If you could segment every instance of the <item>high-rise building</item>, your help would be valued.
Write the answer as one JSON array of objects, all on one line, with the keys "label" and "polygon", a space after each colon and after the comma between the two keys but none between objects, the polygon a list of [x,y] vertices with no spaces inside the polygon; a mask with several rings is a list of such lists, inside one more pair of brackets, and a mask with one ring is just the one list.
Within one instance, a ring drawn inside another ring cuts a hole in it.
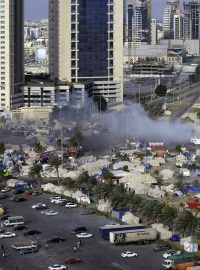
[{"label": "high-rise building", "polygon": [[157,43],[157,23],[156,19],[151,19],[151,45],[156,45]]},{"label": "high-rise building", "polygon": [[163,31],[167,33],[169,33],[173,31],[173,23],[174,15],[178,12],[179,6],[179,0],[168,0],[164,9],[163,18]]},{"label": "high-rise building", "polygon": [[187,3],[184,3],[184,38],[187,39],[199,39],[199,25],[200,7],[200,3],[197,1],[191,1]]},{"label": "high-rise building", "polygon": [[123,0],[123,41],[125,42],[127,39],[127,0]]},{"label": "high-rise building", "polygon": [[0,42],[1,46],[0,47],[0,107],[8,111],[22,106],[23,97],[22,94],[21,86],[24,80],[24,63],[23,59],[24,37],[24,5],[23,0],[0,0],[0,29],[1,27]]},{"label": "high-rise building", "polygon": [[71,82],[93,82],[93,89],[92,93],[95,95],[102,95],[110,102],[120,102],[123,98],[123,19],[123,1],[119,0],[49,0],[49,67],[51,78]]},{"label": "high-rise building", "polygon": [[148,2],[150,0],[128,0],[128,41],[130,42],[134,42],[136,38],[137,39],[137,43],[142,42],[148,42],[148,38],[150,30],[149,21]]},{"label": "high-rise building", "polygon": [[174,33],[174,39],[183,39],[184,35],[184,18],[183,14],[178,14],[174,15],[174,27],[173,25]]}]

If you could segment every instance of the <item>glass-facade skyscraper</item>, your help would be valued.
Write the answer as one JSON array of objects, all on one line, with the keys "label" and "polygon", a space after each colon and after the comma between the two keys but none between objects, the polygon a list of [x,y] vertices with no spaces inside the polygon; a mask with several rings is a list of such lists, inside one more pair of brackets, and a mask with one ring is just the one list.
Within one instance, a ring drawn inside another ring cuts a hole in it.
[{"label": "glass-facade skyscraper", "polygon": [[0,26],[1,30],[0,41],[1,46],[0,47],[0,108],[9,111],[12,109],[15,109],[23,105],[23,94],[21,89],[24,79],[24,62],[23,58],[24,42],[24,5],[23,0],[0,0]]},{"label": "glass-facade skyscraper", "polygon": [[50,0],[49,5],[49,67],[52,80],[57,78],[61,81],[78,82],[93,82],[93,94],[102,95],[107,98],[109,102],[113,103],[122,101],[123,93],[123,88],[122,84],[123,78],[123,1],[119,0]]}]

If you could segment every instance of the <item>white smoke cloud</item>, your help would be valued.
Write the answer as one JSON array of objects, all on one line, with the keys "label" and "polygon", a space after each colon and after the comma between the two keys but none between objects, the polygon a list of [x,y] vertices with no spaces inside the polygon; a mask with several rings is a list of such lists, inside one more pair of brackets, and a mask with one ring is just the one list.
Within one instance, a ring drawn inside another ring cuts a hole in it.
[{"label": "white smoke cloud", "polygon": [[111,136],[119,138],[134,138],[139,140],[152,141],[158,141],[166,143],[183,143],[190,142],[191,137],[200,135],[200,128],[193,124],[183,124],[178,121],[173,122],[169,120],[154,120],[150,119],[148,115],[140,105],[136,104],[130,104],[123,110],[108,113],[104,113],[101,117],[100,121],[102,121],[107,128]]}]

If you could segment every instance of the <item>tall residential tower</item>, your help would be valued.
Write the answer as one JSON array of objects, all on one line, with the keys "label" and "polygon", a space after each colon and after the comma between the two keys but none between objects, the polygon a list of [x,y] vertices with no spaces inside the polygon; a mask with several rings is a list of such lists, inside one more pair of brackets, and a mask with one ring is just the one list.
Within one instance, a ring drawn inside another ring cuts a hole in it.
[{"label": "tall residential tower", "polygon": [[23,0],[0,0],[0,27],[1,31],[0,36],[0,86],[0,107],[8,111],[22,106],[23,96],[22,92],[21,87],[24,81],[24,59],[23,55],[24,41],[24,5]]},{"label": "tall residential tower", "polygon": [[200,22],[199,18],[200,14],[200,5],[199,1],[189,1],[191,2],[184,3],[184,38],[187,39],[199,39],[199,32]]},{"label": "tall residential tower", "polygon": [[93,82],[93,95],[103,95],[111,103],[122,101],[123,97],[123,7],[123,0],[49,0],[49,64],[50,74],[52,79],[56,78],[61,81],[76,82]]}]

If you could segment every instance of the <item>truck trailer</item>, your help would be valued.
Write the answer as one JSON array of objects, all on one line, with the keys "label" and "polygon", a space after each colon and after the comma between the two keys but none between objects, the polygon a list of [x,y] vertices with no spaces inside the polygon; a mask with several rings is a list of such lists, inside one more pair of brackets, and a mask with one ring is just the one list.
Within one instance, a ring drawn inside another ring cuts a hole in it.
[{"label": "truck trailer", "polygon": [[23,250],[21,249],[25,250],[23,249],[37,248],[37,244],[35,242],[31,241],[26,241],[28,242],[20,243],[15,243],[11,245],[12,248],[16,250]]},{"label": "truck trailer", "polygon": [[118,231],[110,232],[110,238],[109,236],[110,243],[115,244],[123,244],[137,242],[143,244],[148,243],[157,239],[157,231],[153,228],[143,228],[145,229],[130,230],[122,231]]},{"label": "truck trailer", "polygon": [[119,225],[107,226],[99,227],[99,233],[100,237],[104,239],[105,240],[109,240],[109,236],[110,232],[121,231],[127,231],[132,230],[132,231],[134,230],[143,229],[146,227],[142,224],[137,224],[139,225]]}]

